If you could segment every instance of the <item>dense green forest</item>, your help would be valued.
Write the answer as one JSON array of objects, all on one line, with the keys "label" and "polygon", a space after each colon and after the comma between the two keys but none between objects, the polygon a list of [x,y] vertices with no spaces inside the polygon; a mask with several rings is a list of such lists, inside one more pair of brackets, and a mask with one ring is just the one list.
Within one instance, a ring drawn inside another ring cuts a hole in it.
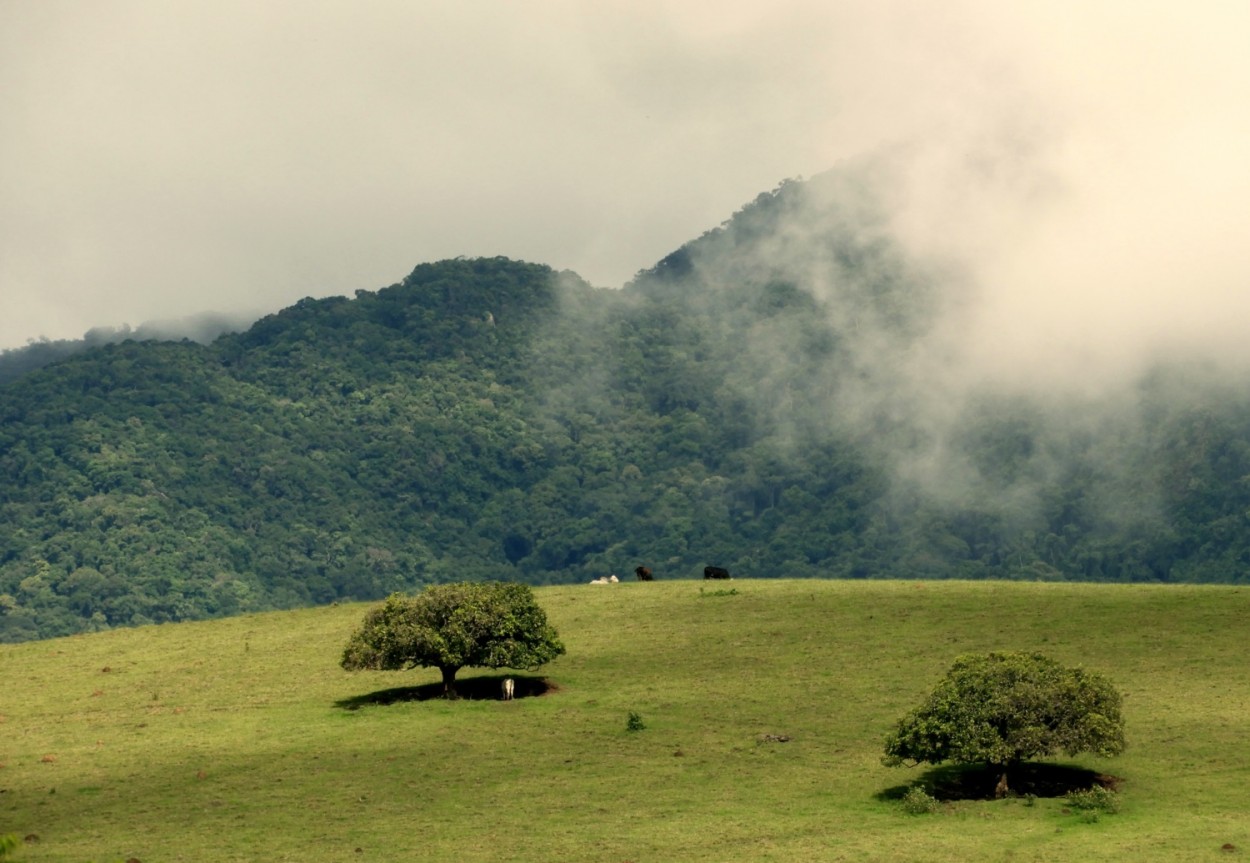
[{"label": "dense green forest", "polygon": [[1137,378],[1119,398],[1091,403],[985,387],[967,389],[934,414],[929,383],[910,363],[956,298],[943,272],[909,259],[891,239],[869,196],[843,175],[784,183],[617,290],[595,289],[574,274],[500,258],[423,263],[399,284],[347,298],[308,299],[210,343],[129,340],[82,350],[16,376],[0,390],[0,641],[16,641],[111,627],[359,599],[451,580],[512,579],[537,584],[574,582],[648,565],[660,579],[695,577],[709,563],[747,577],[1080,579],[1102,581],[1244,582],[1250,557],[1250,396],[1243,385],[1200,366],[1158,365]]},{"label": "dense green forest", "polygon": [[124,341],[175,340],[187,339],[206,344],[225,332],[235,332],[245,328],[253,322],[256,316],[204,313],[183,319],[148,322],[132,329],[128,324],[117,327],[100,326],[92,328],[79,339],[65,339],[31,338],[24,347],[0,350],[0,385],[8,383],[34,370],[95,347]]}]

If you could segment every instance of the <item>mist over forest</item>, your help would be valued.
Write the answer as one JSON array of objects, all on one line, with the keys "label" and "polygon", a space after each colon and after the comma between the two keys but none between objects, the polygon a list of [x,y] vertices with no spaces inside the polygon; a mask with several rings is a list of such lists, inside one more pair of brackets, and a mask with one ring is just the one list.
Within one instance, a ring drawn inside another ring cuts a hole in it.
[{"label": "mist over forest", "polygon": [[[420,265],[401,283],[344,297],[304,300],[245,327],[219,319],[175,342],[137,331],[107,334],[55,357],[30,347],[0,356],[13,371],[0,394],[0,640],[15,641],[97,629],[381,596],[453,579],[506,579],[538,584],[577,582],[646,565],[661,579],[696,577],[710,563],[747,578],[933,578],[1243,583],[1250,563],[1250,400],[1237,352],[1184,319],[1162,334],[1141,315],[1091,341],[1084,325],[1041,339],[1056,317],[1013,340],[1011,328],[1030,305],[1007,302],[1004,258],[964,255],[976,232],[953,215],[948,239],[917,227],[935,198],[915,185],[914,156],[886,153],[762,193],[721,224],[664,257],[620,289],[594,288],[574,273],[502,258],[454,259]],[[1023,237],[1018,220],[1008,232],[981,231],[987,245]],[[1005,180],[982,163],[973,178],[996,189]]]},{"label": "mist over forest", "polygon": [[92,327],[79,339],[29,339],[24,347],[0,350],[0,385],[10,382],[31,371],[90,348],[125,341],[180,340],[185,339],[204,344],[209,343],[222,334],[246,329],[259,315],[250,314],[203,313],[185,318],[145,322],[133,328],[129,325]]}]

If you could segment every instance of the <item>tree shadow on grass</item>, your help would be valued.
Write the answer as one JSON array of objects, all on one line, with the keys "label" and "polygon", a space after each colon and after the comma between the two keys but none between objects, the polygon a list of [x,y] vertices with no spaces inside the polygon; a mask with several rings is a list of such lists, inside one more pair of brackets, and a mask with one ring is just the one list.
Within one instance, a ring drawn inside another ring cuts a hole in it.
[{"label": "tree shadow on grass", "polygon": [[[503,700],[502,687],[504,679],[511,677],[514,682],[514,699],[543,696],[558,688],[545,678],[510,675],[488,675],[457,680],[455,700]],[[367,706],[382,706],[402,702],[422,701],[444,698],[443,685],[440,681],[418,686],[392,688],[342,699],[335,702],[335,706],[347,710],[355,710]]]},{"label": "tree shadow on grass", "polygon": [[[995,768],[984,765],[945,765],[926,770],[916,781],[886,789],[875,795],[878,800],[901,800],[912,787],[920,787],[939,801],[974,800],[994,800],[999,774]],[[1071,765],[1027,762],[1014,767],[1009,775],[1010,790],[1008,796],[1050,798],[1062,797],[1072,791],[1086,790],[1096,785],[1115,791],[1123,780],[1118,777]]]}]

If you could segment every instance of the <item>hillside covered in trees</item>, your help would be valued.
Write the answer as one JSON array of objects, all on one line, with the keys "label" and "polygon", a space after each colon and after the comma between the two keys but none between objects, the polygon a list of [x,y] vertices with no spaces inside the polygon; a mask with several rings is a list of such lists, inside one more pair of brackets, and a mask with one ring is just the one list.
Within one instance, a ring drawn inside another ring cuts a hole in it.
[{"label": "hillside covered in trees", "polygon": [[1156,364],[1109,398],[1087,399],[952,382],[939,359],[959,340],[949,324],[961,300],[957,277],[904,253],[855,179],[835,174],[783,184],[617,290],[595,289],[572,273],[500,258],[423,263],[399,284],[347,298],[308,299],[210,343],[130,340],[87,349],[16,377],[0,391],[0,641],[16,641],[112,627],[375,597],[448,580],[507,579],[537,584],[575,582],[648,564],[660,579],[695,577],[709,563],[748,577],[1045,579],[1243,582],[1250,562],[1250,396],[1241,382],[1201,364]]}]

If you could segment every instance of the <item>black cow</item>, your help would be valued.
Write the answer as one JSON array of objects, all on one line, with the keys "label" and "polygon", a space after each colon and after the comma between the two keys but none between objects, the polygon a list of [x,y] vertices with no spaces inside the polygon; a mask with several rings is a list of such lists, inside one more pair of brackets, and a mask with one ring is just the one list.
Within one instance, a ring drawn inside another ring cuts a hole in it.
[{"label": "black cow", "polygon": [[731,576],[727,569],[707,565],[704,569],[704,579],[730,579]]},{"label": "black cow", "polygon": [[644,566],[638,566],[634,571],[639,581],[652,581],[653,579],[652,570]]}]

